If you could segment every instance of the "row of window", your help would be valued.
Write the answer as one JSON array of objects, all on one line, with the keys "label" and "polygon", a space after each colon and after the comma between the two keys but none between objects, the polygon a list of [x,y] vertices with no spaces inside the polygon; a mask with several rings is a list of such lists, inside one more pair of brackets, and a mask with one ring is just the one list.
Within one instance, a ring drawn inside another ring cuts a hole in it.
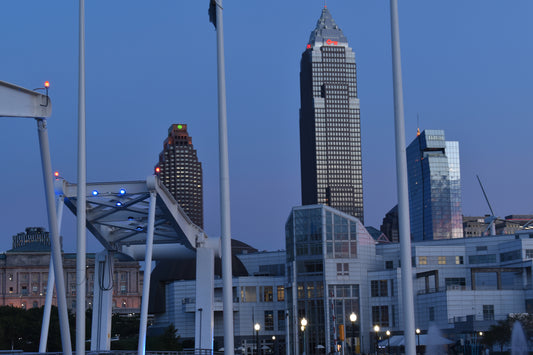
[{"label": "row of window", "polygon": [[[285,293],[284,286],[278,285],[275,289],[274,286],[259,286],[259,294],[257,294],[257,286],[244,286],[240,287],[240,302],[243,303],[268,302],[275,302],[273,301],[281,302],[285,301]],[[274,299],[274,290],[276,291],[276,299]]]}]

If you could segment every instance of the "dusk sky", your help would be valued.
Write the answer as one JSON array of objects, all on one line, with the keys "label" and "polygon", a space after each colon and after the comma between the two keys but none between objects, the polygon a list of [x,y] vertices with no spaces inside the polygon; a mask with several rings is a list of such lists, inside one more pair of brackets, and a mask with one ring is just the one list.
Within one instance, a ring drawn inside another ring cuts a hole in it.
[{"label": "dusk sky", "polygon": [[[532,162],[533,102],[533,0],[456,0],[444,1],[400,0],[399,9],[407,145],[415,138],[418,115],[420,129],[444,129],[447,139],[460,142],[463,215],[481,215],[490,213],[475,176],[479,174],[496,215],[533,214]],[[143,180],[152,173],[171,123],[186,123],[203,168],[205,230],[210,237],[219,237],[218,146],[216,74],[216,33],[206,14],[209,1],[157,0],[153,1],[86,0],[87,181]],[[299,128],[299,61],[324,5],[324,0],[224,1],[224,19],[228,118],[232,236],[262,250],[285,249],[284,225],[291,208],[300,204]],[[69,182],[77,182],[78,0],[39,1],[19,0],[0,2],[0,79],[31,89],[41,87],[49,79],[54,112],[48,124],[53,167]],[[397,203],[395,166],[389,0],[329,0],[327,6],[355,52],[361,113],[365,214],[365,224],[379,228],[385,213]],[[34,119],[0,118],[0,192],[0,251],[11,249],[11,237],[31,225],[48,227],[36,126]],[[75,219],[65,208],[63,231],[65,251],[75,252]],[[98,251],[102,247],[88,234],[88,251]]]}]

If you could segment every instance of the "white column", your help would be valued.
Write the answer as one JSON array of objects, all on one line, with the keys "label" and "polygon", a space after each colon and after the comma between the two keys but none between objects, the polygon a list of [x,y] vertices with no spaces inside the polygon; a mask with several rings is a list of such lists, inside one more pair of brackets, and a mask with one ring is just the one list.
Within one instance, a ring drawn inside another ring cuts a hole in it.
[{"label": "white column", "polygon": [[[52,253],[50,253],[50,260],[48,276],[47,285],[47,290],[43,314],[41,333],[39,347],[39,352],[43,353],[46,352],[49,329],[51,309],[53,297],[54,288],[55,280],[55,276],[53,266],[53,262]],[[58,232],[60,235],[61,228],[62,218],[64,203],[64,196],[59,196],[57,203]]]},{"label": "white column", "polygon": [[218,100],[219,136],[219,159],[220,181],[220,201],[221,223],[222,268],[223,286],[223,308],[224,330],[224,346],[225,354],[230,355],[234,355],[233,303],[232,278],[231,235],[229,175],[227,126],[226,93],[225,70],[222,0],[216,0],[216,6],[217,49],[217,66]]},{"label": "white column", "polygon": [[36,119],[38,127],[39,138],[42,166],[49,226],[51,241],[52,258],[54,266],[54,272],[56,276],[56,288],[62,346],[64,355],[71,355],[72,353],[70,334],[68,319],[68,313],[66,301],[66,291],[64,279],[60,241],[55,204],[52,168],[50,155],[49,142],[45,119]]},{"label": "white column", "polygon": [[85,327],[86,295],[86,144],[85,121],[85,31],[84,0],[79,0],[79,53],[78,108],[78,136],[77,197],[77,247],[76,270],[76,351],[78,355],[85,355],[85,337],[86,331]]},{"label": "white column", "polygon": [[214,318],[213,310],[214,300],[214,249],[207,247],[200,247],[196,249],[196,305],[195,328],[195,349],[209,350],[213,349],[213,340]]},{"label": "white column", "polygon": [[94,281],[93,286],[94,293],[93,302],[92,324],[91,333],[91,351],[110,351],[111,327],[112,313],[113,291],[113,274],[114,270],[113,265],[114,260],[112,251],[105,250],[95,255]]},{"label": "white column", "polygon": [[156,192],[152,189],[150,192],[149,209],[147,231],[146,244],[145,263],[141,309],[138,348],[138,355],[145,355],[148,311],[149,294],[152,258],[152,249],[153,245],[156,202]]},{"label": "white column", "polygon": [[405,351],[405,355],[415,355],[416,351],[414,317],[414,302],[411,257],[410,224],[409,209],[405,136],[402,79],[401,66],[398,9],[397,0],[390,0],[391,16],[392,58],[393,70],[394,102],[395,125],[396,160],[397,180],[398,206],[400,241],[401,258],[402,294],[404,327]]}]

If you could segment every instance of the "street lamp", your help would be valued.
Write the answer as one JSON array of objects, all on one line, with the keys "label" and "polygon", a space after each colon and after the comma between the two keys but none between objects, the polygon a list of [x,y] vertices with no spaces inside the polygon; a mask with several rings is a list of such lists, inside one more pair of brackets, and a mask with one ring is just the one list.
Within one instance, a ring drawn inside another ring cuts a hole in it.
[{"label": "street lamp", "polygon": [[415,331],[417,335],[417,354],[419,350],[418,348],[420,347],[420,334],[421,330],[418,328],[417,327]]},{"label": "street lamp", "polygon": [[355,323],[357,320],[357,315],[353,312],[352,312],[349,317],[350,320],[352,324],[352,347],[354,355],[355,353],[355,346],[356,348],[355,339]]},{"label": "street lamp", "polygon": [[386,331],[387,339],[387,353],[390,354],[390,338],[391,334],[390,330],[388,330]]},{"label": "street lamp", "polygon": [[300,323],[301,325],[301,329],[303,333],[303,355],[307,354],[306,353],[306,336],[305,329],[308,323],[307,319],[305,317],[303,318],[302,318]]},{"label": "street lamp", "polygon": [[259,354],[259,343],[258,334],[261,327],[259,323],[256,323],[254,326],[254,328],[256,332],[256,354]]},{"label": "street lamp", "polygon": [[379,325],[375,325],[373,328],[373,329],[375,333],[375,352],[377,355],[378,351],[378,334],[380,330],[380,329]]},{"label": "street lamp", "polygon": [[[480,331],[476,334],[479,336],[475,339],[476,341],[475,345],[476,347],[476,355],[477,353],[477,349],[480,349],[481,349],[481,339],[482,335],[483,337],[483,333],[484,332]],[[480,354],[481,352],[481,350],[480,350]]]}]

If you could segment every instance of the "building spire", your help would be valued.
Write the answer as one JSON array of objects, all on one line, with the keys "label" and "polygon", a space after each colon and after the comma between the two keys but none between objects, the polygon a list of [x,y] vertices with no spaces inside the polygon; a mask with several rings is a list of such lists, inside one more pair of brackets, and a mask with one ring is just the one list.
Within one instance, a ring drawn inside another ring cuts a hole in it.
[{"label": "building spire", "polygon": [[325,0],[321,15],[317,23],[315,28],[312,32],[309,40],[309,44],[314,47],[315,46],[331,45],[336,46],[348,46],[348,42],[341,29],[337,25],[333,19],[331,14],[328,9]]}]

